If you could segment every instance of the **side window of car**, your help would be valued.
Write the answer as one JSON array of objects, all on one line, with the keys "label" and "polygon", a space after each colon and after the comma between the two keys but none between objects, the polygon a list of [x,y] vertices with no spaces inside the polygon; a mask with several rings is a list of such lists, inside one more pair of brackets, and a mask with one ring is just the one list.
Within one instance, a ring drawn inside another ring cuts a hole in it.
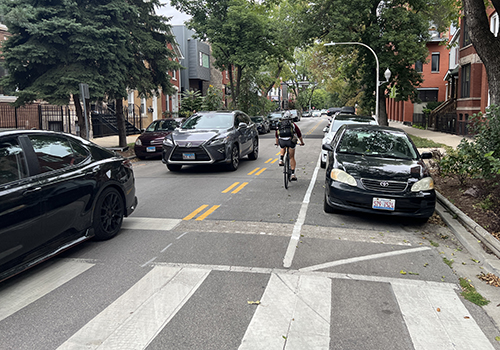
[{"label": "side window of car", "polygon": [[246,123],[248,125],[252,124],[252,122],[250,118],[251,117],[246,116],[248,115],[242,114],[241,115],[242,121]]},{"label": "side window of car", "polygon": [[70,143],[66,138],[55,135],[30,135],[29,137],[40,165],[41,172],[43,173],[61,169],[74,165],[77,160]]},{"label": "side window of car", "polygon": [[79,164],[89,157],[90,153],[86,148],[77,142],[73,141],[70,141],[71,145],[73,149],[74,161],[73,165],[77,165]]},{"label": "side window of car", "polygon": [[18,144],[16,139],[11,139],[9,140],[0,140],[0,185],[19,180],[28,176],[26,161],[22,148]]},{"label": "side window of car", "polygon": [[237,128],[239,125],[241,121],[240,114],[236,114],[234,120],[234,126]]}]

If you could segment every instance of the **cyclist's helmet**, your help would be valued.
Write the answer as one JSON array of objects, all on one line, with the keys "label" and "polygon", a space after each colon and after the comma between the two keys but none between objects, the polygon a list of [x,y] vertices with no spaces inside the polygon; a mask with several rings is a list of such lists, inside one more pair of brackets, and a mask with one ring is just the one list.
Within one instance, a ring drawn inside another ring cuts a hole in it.
[{"label": "cyclist's helmet", "polygon": [[288,111],[286,111],[283,116],[282,119],[292,119],[291,113]]}]

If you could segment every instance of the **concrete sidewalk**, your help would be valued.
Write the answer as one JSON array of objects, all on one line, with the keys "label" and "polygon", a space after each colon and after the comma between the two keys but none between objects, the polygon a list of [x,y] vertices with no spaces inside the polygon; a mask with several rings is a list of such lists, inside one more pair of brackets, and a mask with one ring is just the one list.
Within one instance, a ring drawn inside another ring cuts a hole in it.
[{"label": "concrete sidewalk", "polygon": [[401,122],[389,121],[389,126],[402,129],[408,134],[431,140],[437,143],[439,143],[455,148],[459,145],[461,140],[465,137],[461,136],[428,130],[420,129],[405,125]]},{"label": "concrete sidewalk", "polygon": [[[105,137],[94,138],[89,141],[95,142],[94,143],[103,147],[110,147],[108,148],[118,147],[119,143],[119,139],[118,135],[114,135]],[[138,135],[131,135],[127,136],[127,144],[134,143],[140,134],[136,134]]]}]

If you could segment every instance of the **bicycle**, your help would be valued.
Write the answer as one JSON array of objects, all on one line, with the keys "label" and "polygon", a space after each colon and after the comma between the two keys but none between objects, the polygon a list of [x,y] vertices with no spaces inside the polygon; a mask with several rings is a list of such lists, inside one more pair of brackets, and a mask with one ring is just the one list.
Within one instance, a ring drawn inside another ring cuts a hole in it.
[{"label": "bicycle", "polygon": [[283,161],[283,165],[284,183],[285,189],[288,189],[288,184],[290,181],[292,172],[291,171],[289,156],[289,147],[285,147],[285,153]]}]

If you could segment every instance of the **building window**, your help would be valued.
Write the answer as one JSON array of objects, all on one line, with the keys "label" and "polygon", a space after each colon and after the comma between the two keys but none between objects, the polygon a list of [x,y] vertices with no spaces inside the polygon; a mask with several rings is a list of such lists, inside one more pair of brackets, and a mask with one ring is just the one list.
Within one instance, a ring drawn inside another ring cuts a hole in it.
[{"label": "building window", "polygon": [[470,63],[469,65],[465,65],[462,67],[461,92],[461,97],[463,98],[470,97],[470,72],[471,68]]},{"label": "building window", "polygon": [[416,61],[415,66],[415,70],[418,72],[423,72],[423,65],[421,61]]},{"label": "building window", "polygon": [[495,35],[496,38],[498,36],[499,26],[499,18],[498,13],[494,13],[496,14],[492,15],[490,23],[490,28],[491,32]]},{"label": "building window", "polygon": [[440,54],[438,53],[432,53],[431,71],[432,72],[437,73],[435,72],[439,72],[440,58]]},{"label": "building window", "polygon": [[438,101],[438,94],[439,90],[437,89],[433,89],[431,90],[419,90],[419,99],[423,102],[433,102]]},{"label": "building window", "polygon": [[466,18],[464,16],[463,18],[463,47],[467,46],[471,44],[470,35],[469,37],[468,27],[466,22]]},{"label": "building window", "polygon": [[200,52],[199,55],[199,62],[200,66],[206,68],[210,68],[209,61],[209,56],[207,54]]}]

